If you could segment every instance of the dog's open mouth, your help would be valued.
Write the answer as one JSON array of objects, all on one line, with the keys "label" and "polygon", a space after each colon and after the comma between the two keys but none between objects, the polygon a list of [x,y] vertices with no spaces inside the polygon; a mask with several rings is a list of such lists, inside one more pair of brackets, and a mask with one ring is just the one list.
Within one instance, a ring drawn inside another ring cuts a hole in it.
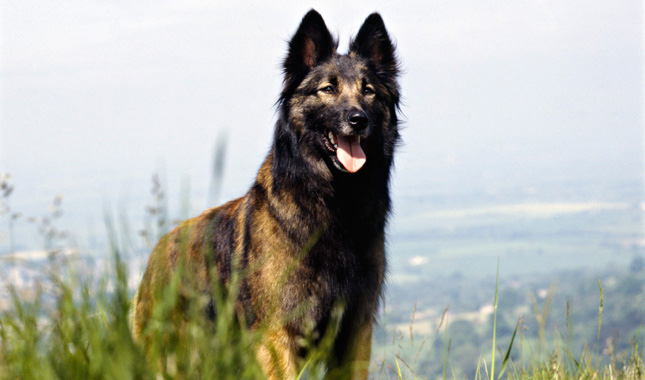
[{"label": "dog's open mouth", "polygon": [[344,169],[351,173],[357,172],[366,162],[366,157],[361,145],[361,140],[360,136],[353,135],[345,136],[333,134],[331,131],[326,131],[325,136],[326,137],[325,142],[327,149],[336,154],[336,157]]}]

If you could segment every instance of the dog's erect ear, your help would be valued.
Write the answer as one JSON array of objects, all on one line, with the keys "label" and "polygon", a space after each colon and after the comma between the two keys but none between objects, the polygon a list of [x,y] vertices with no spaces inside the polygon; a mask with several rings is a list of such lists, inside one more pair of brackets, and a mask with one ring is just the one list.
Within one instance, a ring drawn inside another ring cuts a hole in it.
[{"label": "dog's erect ear", "polygon": [[305,77],[309,70],[332,55],[336,51],[337,43],[329,32],[321,15],[316,11],[312,9],[304,16],[298,29],[289,43],[289,51],[283,65],[285,76],[285,91],[295,89],[301,80]]},{"label": "dog's erect ear", "polygon": [[372,63],[373,63],[379,75],[394,78],[398,72],[398,65],[394,45],[390,39],[381,16],[377,13],[373,13],[367,17],[360,29],[355,39],[350,42],[350,50],[365,58]]},{"label": "dog's erect ear", "polygon": [[318,63],[329,57],[335,50],[337,45],[335,41],[332,37],[321,15],[316,11],[312,9],[304,16],[298,29],[289,44],[289,53],[284,63],[284,68],[286,73],[302,70],[307,70],[312,68]]}]

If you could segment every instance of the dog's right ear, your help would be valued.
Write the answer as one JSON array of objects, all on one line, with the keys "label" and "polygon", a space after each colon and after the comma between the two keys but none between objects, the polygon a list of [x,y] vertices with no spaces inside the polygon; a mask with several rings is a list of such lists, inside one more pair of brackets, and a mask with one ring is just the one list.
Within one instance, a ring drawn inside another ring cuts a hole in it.
[{"label": "dog's right ear", "polygon": [[301,24],[289,43],[289,52],[283,64],[285,79],[285,87],[283,93],[284,98],[293,91],[312,68],[332,55],[336,50],[337,46],[337,42],[331,35],[321,15],[316,11],[312,9],[303,17]]}]

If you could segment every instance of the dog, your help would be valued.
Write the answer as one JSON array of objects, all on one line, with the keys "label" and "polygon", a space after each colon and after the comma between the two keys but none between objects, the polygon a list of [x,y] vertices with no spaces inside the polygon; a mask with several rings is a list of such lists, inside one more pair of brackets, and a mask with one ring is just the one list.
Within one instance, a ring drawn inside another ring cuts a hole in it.
[{"label": "dog", "polygon": [[[264,338],[254,352],[268,379],[296,378],[305,355],[300,339],[312,328],[321,337],[331,324],[336,305],[342,305],[335,327],[330,357],[327,361],[328,371],[342,367],[348,378],[367,379],[373,324],[378,310],[386,271],[385,230],[391,206],[389,184],[394,152],[400,139],[397,114],[400,110],[399,65],[395,47],[378,12],[368,16],[351,42],[347,55],[336,52],[338,44],[318,12],[311,10],[304,17],[288,45],[288,53],[283,63],[284,85],[277,104],[278,114],[272,145],[250,190],[242,197],[206,211],[198,217],[188,220],[163,237],[152,252],[134,302],[133,334],[140,337],[151,317],[158,297],[156,290],[166,285],[180,263],[184,263],[185,276],[198,291],[212,298],[211,274],[226,287],[237,267],[246,271],[241,280],[235,305],[249,329],[266,327]],[[216,312],[211,301],[205,311],[212,319]]]}]

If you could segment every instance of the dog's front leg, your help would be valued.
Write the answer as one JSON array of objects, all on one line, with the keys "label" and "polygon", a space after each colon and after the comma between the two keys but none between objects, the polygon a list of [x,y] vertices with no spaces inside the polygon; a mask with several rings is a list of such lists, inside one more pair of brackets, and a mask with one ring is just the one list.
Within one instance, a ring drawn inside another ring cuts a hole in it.
[{"label": "dog's front leg", "polygon": [[288,334],[285,328],[280,328],[266,333],[264,340],[260,345],[258,349],[258,359],[268,379],[272,380],[295,379],[297,376],[297,356],[294,347],[293,341]]},{"label": "dog's front leg", "polygon": [[360,326],[353,336],[349,343],[348,359],[351,373],[351,380],[367,380],[368,378],[371,351],[372,337],[372,321],[371,321]]},{"label": "dog's front leg", "polygon": [[372,333],[372,320],[355,327],[340,331],[337,343],[335,358],[330,361],[328,372],[326,379],[359,380],[368,380],[371,351]]}]

